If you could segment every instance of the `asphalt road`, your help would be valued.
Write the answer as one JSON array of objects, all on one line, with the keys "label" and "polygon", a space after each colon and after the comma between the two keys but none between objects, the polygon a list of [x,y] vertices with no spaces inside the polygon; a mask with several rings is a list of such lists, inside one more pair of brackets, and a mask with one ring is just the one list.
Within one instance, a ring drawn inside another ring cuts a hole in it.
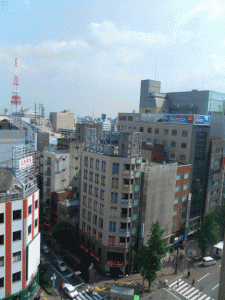
[{"label": "asphalt road", "polygon": [[[53,261],[58,258],[55,254],[51,252],[50,254],[45,254],[42,252],[41,251],[41,256],[45,257],[45,258],[47,261],[47,271],[49,278],[53,277],[53,274],[57,275],[56,276],[55,284],[55,288],[61,293],[61,286],[63,281],[66,282],[70,283],[72,285],[77,287],[81,286],[85,283],[80,276],[75,275],[73,270],[72,270],[67,266],[68,267],[67,271],[63,272],[61,272],[53,265]],[[64,296],[63,297],[64,299],[68,299]]]},{"label": "asphalt road", "polygon": [[[214,266],[210,266],[206,267],[202,266],[194,270],[191,270],[191,274],[190,278],[187,278],[187,275],[179,277],[179,287],[177,284],[177,280],[174,280],[168,283],[169,287],[162,288],[157,292],[150,296],[148,299],[161,300],[176,300],[174,299],[183,300],[186,298],[184,296],[187,292],[187,296],[189,300],[201,300],[199,299],[208,300],[217,300],[218,298],[219,280],[220,274],[221,260],[217,260],[217,264]],[[194,289],[191,285],[194,277],[195,282]]]}]

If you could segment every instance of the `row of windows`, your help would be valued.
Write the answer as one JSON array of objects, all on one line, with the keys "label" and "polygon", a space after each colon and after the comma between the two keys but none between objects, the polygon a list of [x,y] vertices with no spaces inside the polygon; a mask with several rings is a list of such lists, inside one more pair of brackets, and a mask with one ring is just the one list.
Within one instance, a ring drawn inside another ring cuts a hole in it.
[{"label": "row of windows", "polygon": [[[89,164],[89,159],[86,155],[84,161],[84,166],[88,167],[88,163],[90,167],[90,168],[94,168],[94,158],[90,158],[90,162]],[[100,161],[101,160],[97,159],[95,161],[95,168],[96,170],[100,170]],[[101,171],[104,172],[106,172],[106,162],[104,161],[102,161],[101,167]]]},{"label": "row of windows", "polygon": [[[188,195],[184,195],[186,196],[182,196],[182,202],[183,202],[187,201],[188,197]],[[180,199],[178,198],[180,197],[174,199],[174,204],[178,204]]]},{"label": "row of windows", "polygon": [[[13,283],[19,281],[21,281],[21,271],[19,272],[15,272],[17,273],[12,274],[12,281]],[[4,277],[0,278],[0,288],[3,287],[4,287]]]},{"label": "row of windows", "polygon": [[[173,221],[172,223],[172,227],[176,227],[177,225],[177,221]],[[181,218],[183,219],[180,219],[180,223],[185,223],[185,218]]]},{"label": "row of windows", "polygon": [[[13,242],[18,241],[22,239],[22,231],[21,230],[13,232]],[[0,245],[4,245],[4,235],[0,235]],[[30,224],[28,227],[28,235],[30,235],[32,231],[32,227]],[[38,225],[38,219],[35,219],[35,229]]]},{"label": "row of windows", "polygon": [[[94,178],[93,173],[91,170],[89,173],[89,181],[93,182]],[[105,176],[103,175],[101,175],[101,185],[104,186],[105,186]],[[95,176],[95,183],[98,184],[99,184],[99,174],[96,173]],[[88,179],[88,174],[87,170],[84,170],[84,179]]]},{"label": "row of windows", "polygon": [[[19,261],[21,261],[21,251],[17,251],[19,252],[14,252],[12,256],[12,261],[13,263]],[[4,265],[4,256],[0,257],[0,267],[3,267]]]},{"label": "row of windows", "polygon": [[[188,135],[188,131],[184,130],[183,132],[182,130],[182,137],[187,137]],[[163,131],[163,135],[169,135],[169,129],[164,129]],[[177,136],[177,130],[173,129],[171,132],[171,135],[176,136]],[[152,133],[153,131],[151,127],[148,127],[147,129],[147,133]],[[154,131],[155,134],[159,134],[160,132],[159,128],[155,128]],[[144,131],[144,127],[140,127],[139,131],[143,133]]]},{"label": "row of windows", "polygon": [[[177,180],[181,180],[182,178],[182,174],[177,174],[176,179]],[[188,179],[189,177],[189,173],[184,173],[184,179]]]},{"label": "row of windows", "polygon": [[[183,187],[183,191],[190,189],[189,188],[189,184],[184,184]],[[181,186],[176,186],[175,188],[175,192],[180,192],[181,190]]]},{"label": "row of windows", "polygon": [[[22,210],[20,209],[18,210],[14,210],[13,213],[13,221],[20,220],[22,217]],[[4,213],[0,213],[0,223],[4,223]],[[29,216],[32,212],[32,205],[28,206],[28,214]],[[39,208],[38,207],[38,200],[36,200],[35,203],[35,209]]]},{"label": "row of windows", "polygon": [[[173,216],[174,216],[178,215],[179,211],[178,209],[177,209],[173,211]],[[185,213],[187,209],[186,207],[182,207],[181,209],[181,213]]]}]

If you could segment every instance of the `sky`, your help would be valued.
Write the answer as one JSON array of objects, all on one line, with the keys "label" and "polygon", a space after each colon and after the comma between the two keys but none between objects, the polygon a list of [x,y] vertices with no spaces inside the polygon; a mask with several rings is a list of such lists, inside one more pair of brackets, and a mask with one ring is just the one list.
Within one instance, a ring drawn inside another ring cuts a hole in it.
[{"label": "sky", "polygon": [[188,91],[194,89],[225,92],[225,83],[224,79],[225,69],[225,2],[221,0],[186,1],[174,0],[40,0],[15,0],[0,1],[0,114],[6,107],[11,112],[11,97],[13,89],[13,77],[15,72],[14,59],[18,57],[18,69],[22,106],[34,109],[34,104],[43,103],[47,114],[51,111],[73,110],[76,116],[94,115],[99,118],[103,112],[109,117],[115,118],[119,112],[139,111],[140,83],[142,79],[155,79],[161,81],[161,92]]}]

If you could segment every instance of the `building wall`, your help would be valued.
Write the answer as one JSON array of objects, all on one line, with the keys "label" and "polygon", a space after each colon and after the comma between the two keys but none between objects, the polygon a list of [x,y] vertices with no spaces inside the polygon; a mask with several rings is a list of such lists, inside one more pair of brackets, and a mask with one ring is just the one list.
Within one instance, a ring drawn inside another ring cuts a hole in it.
[{"label": "building wall", "polygon": [[12,155],[12,147],[25,144],[25,131],[23,130],[0,130],[0,161],[3,161],[10,160]]},{"label": "building wall", "polygon": [[58,132],[60,128],[74,128],[74,112],[70,111],[63,111],[61,112],[50,112],[50,122],[52,123],[53,129],[54,132]]},{"label": "building wall", "polygon": [[157,222],[158,220],[163,230],[165,228],[164,237],[171,236],[174,201],[177,167],[177,163],[166,164],[168,165],[153,164],[144,171],[143,176],[143,192],[141,202],[141,223],[144,223],[144,229],[143,242],[145,245],[148,241],[152,223]]},{"label": "building wall", "polygon": [[101,126],[100,124],[89,124],[85,123],[83,124],[76,124],[76,139],[79,141],[84,141],[85,135],[85,128],[96,128],[99,132],[100,134]]},{"label": "building wall", "polygon": [[[34,194],[30,195],[27,199],[6,202],[0,203],[0,213],[4,213],[4,223],[0,223],[0,235],[4,233],[4,245],[0,245],[0,257],[4,257],[4,266],[0,267],[0,278],[4,277],[4,287],[0,289],[0,297],[1,299],[12,294],[17,293],[25,289],[35,275],[38,269],[32,274],[31,278],[27,278],[27,272],[28,272],[26,260],[27,252],[26,248],[29,243],[36,237],[39,231],[39,193],[38,189]],[[13,232],[21,230],[21,239],[17,241],[13,241]],[[21,210],[21,218],[17,220],[13,220],[13,212],[16,210]],[[17,272],[21,272],[21,278],[19,281],[13,282],[12,281],[13,274]],[[20,260],[16,261],[13,260],[13,253],[17,252],[20,251]],[[28,209],[28,208],[30,204],[32,207],[30,215]],[[38,206],[35,208],[35,201],[38,200]],[[29,233],[28,230],[29,226],[31,226],[31,230]],[[36,227],[35,224],[35,219],[36,220]],[[39,260],[37,257],[35,259]]]}]

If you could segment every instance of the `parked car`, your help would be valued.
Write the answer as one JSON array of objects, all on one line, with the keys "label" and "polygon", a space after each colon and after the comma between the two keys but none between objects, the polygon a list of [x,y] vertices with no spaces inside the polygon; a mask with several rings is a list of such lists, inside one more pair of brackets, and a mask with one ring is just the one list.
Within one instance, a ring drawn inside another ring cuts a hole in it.
[{"label": "parked car", "polygon": [[71,299],[75,299],[78,295],[79,294],[75,288],[75,287],[68,283],[63,283],[61,287],[62,289],[66,295],[67,296]]},{"label": "parked car", "polygon": [[63,261],[58,259],[59,260],[54,260],[54,264],[57,268],[58,269],[62,272],[65,272],[67,270],[67,266],[66,265]]},{"label": "parked car", "polygon": [[203,265],[206,266],[216,265],[216,261],[211,257],[207,256],[209,257],[204,257],[203,260]]},{"label": "parked car", "polygon": [[41,247],[41,249],[45,254],[49,254],[51,251],[49,247],[47,245],[43,244]]}]

